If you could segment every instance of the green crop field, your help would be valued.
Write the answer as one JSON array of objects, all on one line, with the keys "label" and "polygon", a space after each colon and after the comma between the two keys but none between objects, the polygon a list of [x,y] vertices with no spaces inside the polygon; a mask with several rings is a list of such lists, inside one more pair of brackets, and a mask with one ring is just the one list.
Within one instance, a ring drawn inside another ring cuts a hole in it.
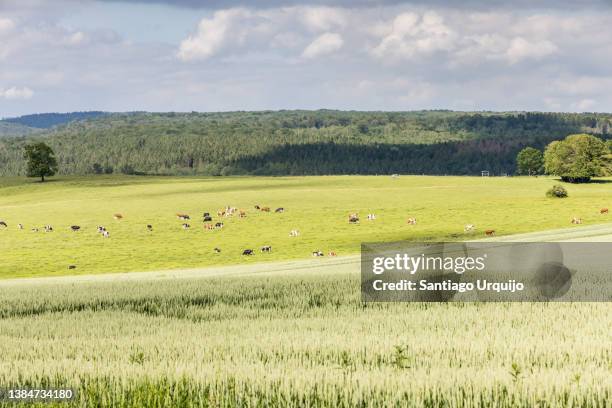
[{"label": "green crop field", "polygon": [[[544,192],[556,181],[550,178],[419,177],[357,176],[251,178],[190,178],[113,176],[82,178],[58,178],[45,184],[13,178],[0,178],[0,219],[8,223],[8,228],[0,228],[0,247],[3,257],[0,267],[0,278],[72,274],[158,270],[306,258],[316,250],[344,255],[358,252],[360,242],[403,240],[460,240],[482,238],[484,229],[493,229],[500,235],[570,226],[571,216],[581,217],[585,225],[606,222],[610,219],[599,214],[600,207],[612,207],[612,184],[605,182],[569,186],[569,199],[547,199]],[[216,216],[217,209],[232,206],[247,211],[246,218]],[[212,231],[203,229],[202,212],[211,212],[215,222],[224,222],[224,228]],[[191,215],[190,230],[183,230],[177,212]],[[361,214],[360,225],[348,225],[347,216],[354,212]],[[107,240],[96,232],[96,225],[105,226],[111,234]],[[265,214],[254,209],[254,205],[269,206],[273,211]],[[477,226],[473,233],[463,233],[464,225],[469,223]],[[260,254],[259,247],[272,245],[272,254]],[[255,256],[242,256],[243,249],[255,249]],[[366,220],[367,213],[375,213],[378,219],[370,222]],[[43,225],[53,225],[54,232],[43,233]],[[300,231],[300,237],[288,237],[292,228]],[[417,225],[406,225],[409,217],[417,217]],[[71,232],[70,225],[80,225],[81,231]],[[273,213],[278,206],[286,209],[282,214]],[[124,218],[119,221],[112,219],[119,212]],[[146,230],[147,223],[153,226],[153,232]],[[68,265],[75,265],[76,269],[68,271]],[[220,248],[222,253],[216,254],[213,248]]]},{"label": "green crop field", "polygon": [[27,387],[72,387],[77,391],[73,406],[150,407],[237,406],[352,407],[356,406],[475,407],[609,407],[612,399],[612,315],[608,303],[537,303],[365,304],[360,302],[358,263],[294,271],[233,274],[209,278],[99,279],[90,282],[66,279],[0,282],[0,385]]}]

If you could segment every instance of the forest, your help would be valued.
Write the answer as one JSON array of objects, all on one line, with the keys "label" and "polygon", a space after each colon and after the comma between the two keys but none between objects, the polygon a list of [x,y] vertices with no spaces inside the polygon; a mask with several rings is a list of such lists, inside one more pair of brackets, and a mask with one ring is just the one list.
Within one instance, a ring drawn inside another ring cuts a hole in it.
[{"label": "forest", "polygon": [[612,138],[612,115],[591,113],[481,112],[425,111],[401,112],[367,112],[327,110],[309,111],[288,111],[227,112],[219,113],[120,113],[84,112],[73,114],[32,115],[0,122],[6,129],[17,128],[12,134],[6,130],[0,138],[0,176],[25,175],[24,145],[36,141],[44,141],[55,151],[60,173],[77,175],[111,173],[161,175],[276,175],[369,174],[391,174],[474,175],[485,169],[496,175],[515,173],[515,159],[518,152],[526,146],[542,149],[551,141],[561,139],[572,133],[589,133],[604,139]]}]

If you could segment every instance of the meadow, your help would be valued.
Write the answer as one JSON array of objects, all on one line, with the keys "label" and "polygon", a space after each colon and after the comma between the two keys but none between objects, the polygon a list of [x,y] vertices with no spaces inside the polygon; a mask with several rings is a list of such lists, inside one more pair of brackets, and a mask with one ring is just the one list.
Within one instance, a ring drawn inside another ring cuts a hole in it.
[{"label": "meadow", "polygon": [[73,387],[77,398],[66,405],[75,406],[151,407],[261,406],[314,407],[609,407],[612,401],[612,317],[608,303],[527,303],[378,304],[360,302],[358,266],[329,266],[307,271],[249,274],[206,278],[119,280],[76,282],[58,280],[0,283],[0,383],[5,387]]},{"label": "meadow", "polygon": [[[577,215],[587,225],[610,221],[599,213],[599,208],[612,206],[612,184],[607,180],[589,184],[568,186],[569,197],[563,200],[546,198],[545,191],[558,181],[551,178],[506,177],[502,178],[407,176],[392,178],[388,176],[258,177],[195,178],[118,176],[97,176],[93,177],[59,177],[45,183],[19,178],[0,178],[0,219],[7,222],[8,228],[0,229],[0,251],[4,255],[0,267],[0,278],[158,270],[266,262],[310,257],[312,251],[335,252],[339,255],[357,254],[361,242],[408,240],[461,240],[482,238],[484,229],[495,229],[497,236],[571,226],[570,219]],[[218,219],[216,211],[229,205],[246,210],[247,218],[233,217]],[[215,222],[224,221],[224,229],[208,231],[203,228],[202,212],[211,212]],[[190,230],[183,230],[175,213],[185,213],[191,215]],[[362,216],[360,225],[348,225],[347,216],[356,211]],[[110,239],[104,239],[96,231],[96,225],[104,225],[110,232]],[[254,209],[255,205],[270,206],[272,213],[264,213]],[[477,226],[474,232],[464,234],[463,227],[469,223]],[[272,254],[260,254],[259,247],[272,245]],[[242,250],[255,249],[255,257],[242,257]],[[365,218],[368,213],[376,213],[377,219],[369,223]],[[297,228],[302,235],[290,239],[289,232]],[[408,217],[417,217],[417,225],[406,225]],[[45,233],[42,228],[48,224],[53,225],[54,232]],[[70,225],[81,225],[81,231],[71,232]],[[282,214],[273,213],[278,206],[286,209]],[[119,221],[112,219],[119,212],[124,218]],[[146,224],[153,224],[153,232],[147,231]],[[23,230],[16,229],[19,222],[25,226]],[[221,248],[221,254],[214,253],[213,248]],[[75,265],[76,269],[68,271],[68,265]]]}]

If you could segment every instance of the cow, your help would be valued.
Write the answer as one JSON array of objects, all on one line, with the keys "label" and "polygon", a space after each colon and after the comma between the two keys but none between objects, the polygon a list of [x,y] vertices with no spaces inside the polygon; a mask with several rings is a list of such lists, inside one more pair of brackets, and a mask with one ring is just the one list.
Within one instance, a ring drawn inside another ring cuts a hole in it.
[{"label": "cow", "polygon": [[102,234],[103,237],[106,238],[110,238],[110,232],[108,231],[104,231]]},{"label": "cow", "polygon": [[601,210],[600,208],[600,213],[601,215],[606,214],[610,213],[609,212],[609,209],[607,208],[602,208]]},{"label": "cow", "polygon": [[223,228],[224,224],[225,223],[219,222],[218,221],[215,225],[215,228]]},{"label": "cow", "polygon": [[296,237],[300,235],[300,234],[299,230],[295,229],[294,229],[290,231],[289,236],[292,237]]},{"label": "cow", "polygon": [[114,214],[113,217],[116,220],[121,220],[123,218],[122,214]]},{"label": "cow", "polygon": [[321,250],[315,250],[317,251],[313,251],[312,254],[313,257],[322,257],[324,256],[323,252],[319,251]]},{"label": "cow", "polygon": [[182,226],[183,229],[186,230],[190,228],[190,225],[187,223],[183,223]]},{"label": "cow", "polygon": [[244,210],[240,210],[239,213],[239,218],[246,218],[247,215],[245,211]]},{"label": "cow", "polygon": [[376,215],[374,214],[368,214],[367,216],[367,220],[372,221],[372,220],[376,220]]},{"label": "cow", "polygon": [[417,223],[417,219],[413,217],[409,217],[411,218],[408,218],[407,223],[409,225],[416,225]]},{"label": "cow", "polygon": [[216,247],[214,248],[214,252],[218,254],[219,253],[221,253],[221,249]]},{"label": "cow", "polygon": [[249,256],[254,255],[254,251],[251,249],[245,249],[244,251],[243,249],[242,255],[245,256]]},{"label": "cow", "polygon": [[217,213],[218,216],[221,217],[225,216],[226,213],[225,210],[218,210]]},{"label": "cow", "polygon": [[348,219],[350,224],[358,224],[359,222],[359,215],[356,213],[352,213],[354,214],[349,214]]},{"label": "cow", "polygon": [[23,230],[24,228],[23,224],[19,223],[17,226],[19,230]]},{"label": "cow", "polygon": [[330,251],[328,255],[328,256],[333,257],[337,256],[336,252],[332,251]]},{"label": "cow", "polygon": [[472,224],[466,224],[464,228],[464,232],[469,232],[474,230],[475,228],[476,227]]},{"label": "cow", "polygon": [[255,205],[254,207],[256,210],[260,210],[261,207],[259,205]]},{"label": "cow", "polygon": [[73,270],[76,269],[76,265],[69,265],[68,268],[69,270]]},{"label": "cow", "polygon": [[186,214],[182,214],[178,213],[177,216],[177,218],[184,221],[186,220],[190,220],[190,216]]},{"label": "cow", "polygon": [[212,224],[208,223],[207,223],[203,225],[204,229],[209,230],[213,230],[215,228]]},{"label": "cow", "polygon": [[261,252],[263,253],[265,252],[270,253],[272,249],[272,247],[270,246],[264,246],[261,248]]},{"label": "cow", "polygon": [[261,210],[263,212],[270,212],[270,208],[268,207],[261,207],[260,211]]},{"label": "cow", "polygon": [[35,232],[39,232],[39,228],[35,227],[30,229],[32,230],[30,231]]},{"label": "cow", "polygon": [[571,221],[572,224],[582,224],[582,220],[581,218],[573,217]]},{"label": "cow", "polygon": [[212,221],[212,217],[210,216],[205,216],[203,219],[204,222],[210,222]]},{"label": "cow", "polygon": [[45,232],[51,232],[53,231],[53,227],[50,225],[45,225],[44,228]]},{"label": "cow", "polygon": [[71,230],[75,232],[80,230],[81,228],[80,226],[76,225],[72,225],[70,228]]},{"label": "cow", "polygon": [[487,229],[489,230],[485,230],[485,235],[487,236],[491,236],[495,235],[495,230],[491,229]]},{"label": "cow", "polygon": [[276,209],[275,212],[276,213],[283,213],[285,211],[283,207],[280,207]]},{"label": "cow", "polygon": [[150,224],[149,223],[146,227],[148,231],[151,231],[149,232],[153,231],[153,226]]},{"label": "cow", "polygon": [[208,212],[204,212],[203,214],[203,218],[210,217],[210,213]]},{"label": "cow", "polygon": [[106,232],[106,228],[103,226],[97,226],[97,232],[102,234],[105,230]]},{"label": "cow", "polygon": [[3,228],[7,228],[8,226],[6,222],[4,221],[0,221],[0,226],[5,227]]}]

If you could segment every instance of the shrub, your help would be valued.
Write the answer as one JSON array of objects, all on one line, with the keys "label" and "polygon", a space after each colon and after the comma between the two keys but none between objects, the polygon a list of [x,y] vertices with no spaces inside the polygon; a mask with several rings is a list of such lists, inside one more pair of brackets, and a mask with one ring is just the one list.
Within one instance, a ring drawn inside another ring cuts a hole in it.
[{"label": "shrub", "polygon": [[554,185],[552,188],[547,191],[546,195],[547,197],[558,198],[564,198],[568,196],[567,190],[562,186],[558,185]]}]

